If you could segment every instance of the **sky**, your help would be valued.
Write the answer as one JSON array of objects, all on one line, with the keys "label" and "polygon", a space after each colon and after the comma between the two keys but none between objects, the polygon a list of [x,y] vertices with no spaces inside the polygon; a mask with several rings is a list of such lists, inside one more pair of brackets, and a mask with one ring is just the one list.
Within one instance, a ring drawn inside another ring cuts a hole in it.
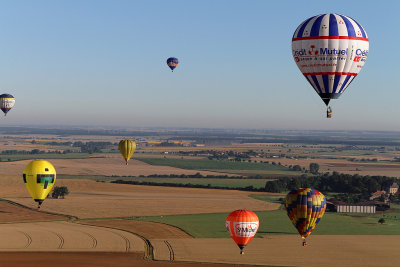
[{"label": "sky", "polygon": [[[0,117],[0,126],[47,125],[73,126],[162,127],[286,129],[360,130],[389,130],[400,131],[399,112],[400,87],[398,81],[399,66],[400,20],[398,14],[400,1],[324,1],[210,0],[147,0],[139,1],[65,0],[44,0],[28,1],[0,1],[0,92],[13,94],[17,102],[6,118]],[[291,53],[291,38],[298,25],[309,17],[325,13],[337,13],[351,17],[361,24],[369,35],[370,51],[365,66],[340,99],[332,101],[333,119],[325,119],[325,105],[297,68]],[[171,56],[179,58],[180,64],[173,73],[167,68],[166,59]]]}]

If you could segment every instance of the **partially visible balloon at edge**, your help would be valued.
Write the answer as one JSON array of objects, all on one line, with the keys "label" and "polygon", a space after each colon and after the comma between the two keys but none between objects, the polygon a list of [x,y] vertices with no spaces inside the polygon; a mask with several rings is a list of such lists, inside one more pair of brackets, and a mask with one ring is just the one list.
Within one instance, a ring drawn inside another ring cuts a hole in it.
[{"label": "partially visible balloon at edge", "polygon": [[1,95],[0,96],[0,109],[4,112],[5,116],[6,116],[8,112],[12,109],[15,103],[15,98],[10,94],[3,94]]}]

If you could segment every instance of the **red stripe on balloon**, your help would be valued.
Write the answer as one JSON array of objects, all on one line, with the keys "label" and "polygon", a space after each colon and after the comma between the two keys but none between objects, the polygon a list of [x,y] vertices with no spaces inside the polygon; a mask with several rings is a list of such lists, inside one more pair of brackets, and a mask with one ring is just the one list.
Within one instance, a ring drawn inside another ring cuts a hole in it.
[{"label": "red stripe on balloon", "polygon": [[331,75],[346,75],[355,76],[359,75],[357,73],[341,72],[313,72],[311,73],[303,73],[303,75]]},{"label": "red stripe on balloon", "polygon": [[368,38],[359,37],[343,36],[311,36],[307,37],[301,37],[293,38],[292,41],[307,40],[324,39],[347,39],[354,40],[369,41]]}]

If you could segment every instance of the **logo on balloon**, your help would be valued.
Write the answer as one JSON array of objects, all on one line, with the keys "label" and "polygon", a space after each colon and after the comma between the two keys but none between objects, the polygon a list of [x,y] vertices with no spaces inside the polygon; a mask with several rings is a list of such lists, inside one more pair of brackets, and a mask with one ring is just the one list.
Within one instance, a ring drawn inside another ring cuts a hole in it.
[{"label": "logo on balloon", "polygon": [[318,50],[316,50],[314,45],[311,45],[309,50],[308,51],[309,55],[314,55],[312,54],[317,55],[318,55]]},{"label": "logo on balloon", "polygon": [[258,229],[258,223],[252,222],[254,223],[248,222],[240,222],[236,223],[235,221],[234,226],[236,236],[243,237],[253,237],[256,233]]}]

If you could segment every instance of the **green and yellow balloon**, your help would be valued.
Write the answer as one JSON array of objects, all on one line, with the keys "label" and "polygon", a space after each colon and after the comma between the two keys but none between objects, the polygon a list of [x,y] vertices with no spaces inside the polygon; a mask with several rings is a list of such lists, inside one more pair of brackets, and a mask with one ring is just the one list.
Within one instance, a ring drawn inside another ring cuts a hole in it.
[{"label": "green and yellow balloon", "polygon": [[127,166],[128,164],[128,162],[134,153],[136,148],[136,143],[132,140],[121,140],[119,143],[119,150],[124,159],[126,163]]},{"label": "green and yellow balloon", "polygon": [[56,173],[55,169],[52,164],[45,160],[42,160],[34,160],[29,163],[25,168],[23,172],[23,180],[28,190],[34,201],[38,202],[38,209],[40,209],[41,204],[48,195],[53,187],[56,179]]}]

